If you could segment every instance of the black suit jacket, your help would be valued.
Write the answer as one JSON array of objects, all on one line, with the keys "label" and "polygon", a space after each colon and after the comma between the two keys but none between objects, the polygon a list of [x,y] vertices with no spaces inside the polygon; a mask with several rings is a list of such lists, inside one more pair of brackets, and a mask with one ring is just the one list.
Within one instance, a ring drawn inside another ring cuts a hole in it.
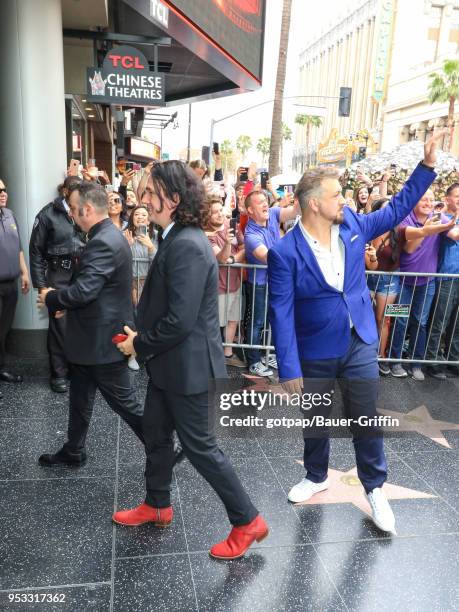
[{"label": "black suit jacket", "polygon": [[227,377],[218,317],[218,268],[215,256],[205,235],[199,228],[175,224],[161,244],[148,275],[137,310],[136,323],[138,334],[134,341],[135,350],[140,359],[147,362],[147,369],[154,384],[161,389],[185,395],[202,393],[208,390],[210,379]]},{"label": "black suit jacket", "polygon": [[132,284],[132,256],[128,242],[110,219],[105,219],[92,227],[88,235],[89,241],[81,257],[78,273],[70,286],[47,294],[46,303],[51,316],[58,310],[66,310],[67,323],[65,339],[65,353],[70,363],[85,365],[108,364],[126,359],[110,340],[115,334],[123,333],[124,324],[133,327]]}]

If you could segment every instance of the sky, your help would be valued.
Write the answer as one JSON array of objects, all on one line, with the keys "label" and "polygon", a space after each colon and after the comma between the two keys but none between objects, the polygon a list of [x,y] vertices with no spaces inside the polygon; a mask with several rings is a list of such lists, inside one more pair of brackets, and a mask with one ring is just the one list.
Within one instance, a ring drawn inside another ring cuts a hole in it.
[{"label": "sky", "polygon": [[[267,0],[263,80],[262,87],[252,92],[192,104],[191,135],[191,148],[199,150],[210,142],[210,126],[212,117],[217,120],[249,107],[274,98],[282,9],[282,0]],[[299,86],[299,53],[311,42],[330,24],[330,17],[335,23],[347,14],[350,8],[360,5],[365,0],[293,0],[284,97],[297,95]],[[220,142],[226,139],[234,141],[241,134],[249,134],[255,143],[260,137],[270,136],[272,115],[272,102],[255,109],[249,110],[232,119],[225,120],[215,125],[214,140]],[[188,105],[180,105],[163,109],[171,113],[178,111],[178,128],[174,129],[170,126],[163,132],[163,152],[169,153],[171,159],[178,156],[178,152],[187,146],[188,124]],[[307,108],[296,106],[301,100],[284,100],[283,120],[294,131],[294,117],[298,112],[307,113]],[[144,130],[148,137],[159,142],[159,130]],[[245,161],[257,161],[259,154],[254,150],[248,153],[251,159]],[[294,142],[287,144],[285,157],[289,158],[288,149]]]}]

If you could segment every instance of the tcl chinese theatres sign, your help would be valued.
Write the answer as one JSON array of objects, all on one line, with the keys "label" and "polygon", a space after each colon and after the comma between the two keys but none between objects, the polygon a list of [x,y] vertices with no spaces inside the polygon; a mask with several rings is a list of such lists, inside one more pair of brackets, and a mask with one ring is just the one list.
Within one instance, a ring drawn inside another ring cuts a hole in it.
[{"label": "tcl chinese theatres sign", "polygon": [[164,94],[164,75],[150,71],[148,62],[143,54],[135,48],[123,45],[114,48],[106,54],[102,68],[91,67],[87,69],[87,92],[90,100],[97,103],[116,104],[135,106],[161,106],[165,105]]}]

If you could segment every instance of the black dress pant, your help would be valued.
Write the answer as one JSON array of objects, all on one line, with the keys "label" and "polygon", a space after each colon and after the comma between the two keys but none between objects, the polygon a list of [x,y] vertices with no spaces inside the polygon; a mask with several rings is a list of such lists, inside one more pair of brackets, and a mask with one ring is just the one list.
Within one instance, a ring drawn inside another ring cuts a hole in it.
[{"label": "black dress pant", "polygon": [[17,279],[9,281],[1,281],[0,284],[0,368],[4,367],[6,356],[6,338],[13,322],[18,296],[18,281]]},{"label": "black dress pant", "polygon": [[[49,357],[50,371],[51,378],[66,378],[68,375],[69,367],[64,350],[64,343],[67,320],[66,316],[57,319],[50,315],[47,339],[47,348]],[[50,270],[47,275],[47,286],[52,287],[58,290],[66,287],[70,284],[72,277],[72,270],[59,269],[55,270]]]},{"label": "black dress pant", "polygon": [[234,525],[243,525],[249,523],[258,515],[258,511],[253,505],[228,459],[220,449],[210,427],[209,418],[208,393],[193,395],[181,395],[159,389],[150,380],[148,386],[143,419],[143,429],[145,438],[146,458],[146,503],[154,507],[166,507],[170,505],[170,491],[174,458],[172,431],[176,429],[185,455],[196,469],[213,488],[225,506],[229,520]]},{"label": "black dress pant", "polygon": [[92,415],[96,391],[98,388],[112,410],[121,416],[143,443],[142,420],[143,410],[135,395],[126,361],[100,365],[80,365],[72,364],[71,371],[69,394],[69,409],[68,440],[64,446],[65,450],[71,455],[80,456],[84,455],[84,451],[87,433]]}]

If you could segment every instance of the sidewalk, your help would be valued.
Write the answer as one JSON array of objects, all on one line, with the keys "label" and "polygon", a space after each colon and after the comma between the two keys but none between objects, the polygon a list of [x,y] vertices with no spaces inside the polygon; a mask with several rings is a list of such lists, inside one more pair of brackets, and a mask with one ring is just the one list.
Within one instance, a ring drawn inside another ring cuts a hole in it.
[{"label": "sidewalk", "polygon": [[[281,440],[274,436],[227,438],[222,443],[254,501],[270,525],[270,537],[253,547],[245,558],[228,563],[212,560],[207,553],[210,546],[226,536],[230,529],[222,505],[206,483],[185,460],[175,471],[173,502],[176,514],[171,528],[160,530],[147,525],[132,530],[111,524],[112,510],[132,506],[143,500],[143,453],[140,444],[98,396],[88,441],[88,463],[79,469],[43,469],[36,462],[42,452],[56,450],[64,439],[67,419],[67,397],[50,392],[45,367],[33,361],[24,361],[14,369],[26,376],[23,385],[1,385],[4,397],[0,405],[0,609],[85,612],[210,611],[271,611],[400,610],[416,612],[457,609],[459,530],[458,456],[459,430],[443,430],[443,441],[435,441],[422,433],[422,419],[417,412],[410,417],[421,433],[387,440],[391,505],[396,516],[398,537],[391,538],[378,531],[364,514],[360,484],[351,470],[355,467],[352,443],[347,439],[332,439],[331,471],[338,500],[325,492],[318,503],[294,507],[286,501],[286,491],[303,476],[301,439]],[[425,383],[389,378],[381,381],[381,408],[407,413],[424,405],[431,418],[454,424],[458,422],[459,378],[441,382],[426,378]],[[8,594],[62,594],[66,600],[58,603],[9,603]],[[142,371],[135,377],[142,400],[147,380]]]}]

